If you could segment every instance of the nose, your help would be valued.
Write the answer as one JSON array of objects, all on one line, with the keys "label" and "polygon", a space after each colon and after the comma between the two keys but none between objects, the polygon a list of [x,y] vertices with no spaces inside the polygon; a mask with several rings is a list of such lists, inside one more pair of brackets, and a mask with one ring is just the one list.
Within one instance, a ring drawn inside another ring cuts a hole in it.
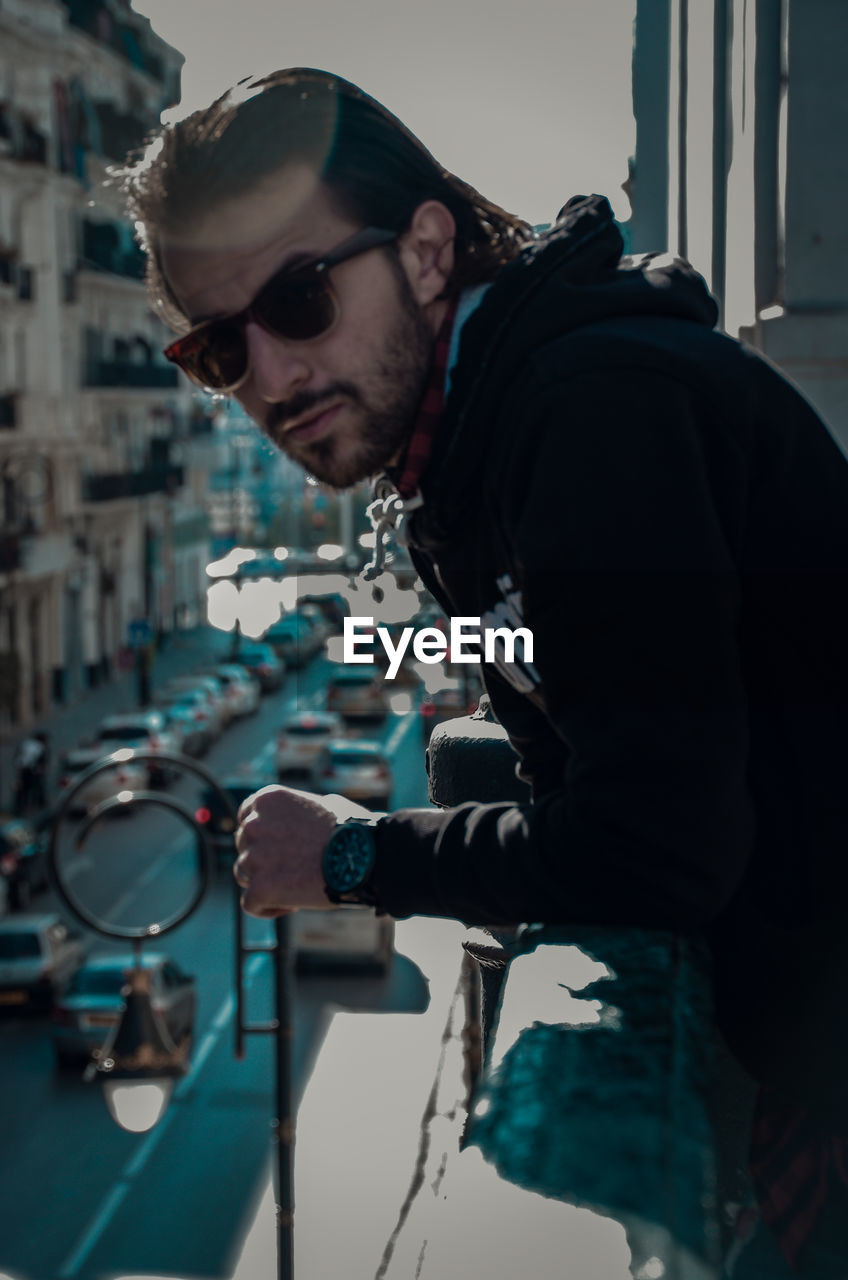
[{"label": "nose", "polygon": [[289,399],[293,392],[305,385],[312,375],[312,369],[305,357],[305,351],[301,344],[292,343],[271,334],[255,322],[249,320],[245,329],[250,371],[250,384],[256,395],[267,403],[277,403]]}]

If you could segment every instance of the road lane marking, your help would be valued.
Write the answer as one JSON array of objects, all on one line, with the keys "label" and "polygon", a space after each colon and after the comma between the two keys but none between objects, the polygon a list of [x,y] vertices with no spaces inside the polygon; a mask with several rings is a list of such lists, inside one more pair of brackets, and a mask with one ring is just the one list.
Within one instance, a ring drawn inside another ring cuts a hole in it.
[{"label": "road lane marking", "polygon": [[60,1280],[71,1280],[77,1273],[103,1233],[115,1212],[129,1191],[129,1182],[124,1181],[118,1183],[107,1196],[100,1209],[75,1250],[60,1270]]},{"label": "road lane marking", "polygon": [[173,838],[169,844],[147,869],[143,875],[139,878],[126,890],[124,894],[107,908],[102,918],[119,920],[140,889],[148,884],[165,869],[167,863],[180,852],[188,839],[187,835],[182,834]]},{"label": "road lane marking", "polygon": [[220,1030],[225,1026],[232,1016],[234,1009],[235,1002],[232,994],[230,994],[222,1005],[212,1024],[216,1030]]},{"label": "road lane marking", "polygon": [[[144,1135],[140,1145],[127,1162],[118,1177],[115,1187],[108,1193],[74,1249],[62,1265],[59,1275],[60,1280],[74,1280],[109,1226],[111,1221],[130,1189],[132,1180],[141,1172],[176,1114],[174,1103],[183,1100],[234,1014],[236,1001],[230,992],[222,1003],[212,1022],[213,1029],[203,1039],[190,1071],[175,1091],[168,1108],[156,1126]],[[249,988],[266,959],[266,954],[258,954],[250,957],[246,966],[245,985]]]},{"label": "road lane marking", "polygon": [[394,753],[401,742],[417,719],[416,709],[412,708],[400,721],[394,729],[386,743],[385,749],[386,753],[390,755]]},{"label": "road lane marking", "polygon": [[86,872],[90,872],[94,866],[93,860],[90,856],[83,855],[71,860],[63,872],[64,880],[70,881],[82,874]]}]

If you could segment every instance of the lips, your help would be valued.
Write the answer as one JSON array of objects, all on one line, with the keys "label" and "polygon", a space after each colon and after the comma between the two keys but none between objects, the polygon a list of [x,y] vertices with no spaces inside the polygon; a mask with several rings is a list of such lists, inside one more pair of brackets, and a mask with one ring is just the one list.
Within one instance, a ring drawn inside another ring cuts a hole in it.
[{"label": "lips", "polygon": [[297,421],[292,425],[284,428],[284,434],[288,439],[303,442],[307,442],[321,435],[330,424],[337,412],[341,407],[341,403],[336,403]]}]

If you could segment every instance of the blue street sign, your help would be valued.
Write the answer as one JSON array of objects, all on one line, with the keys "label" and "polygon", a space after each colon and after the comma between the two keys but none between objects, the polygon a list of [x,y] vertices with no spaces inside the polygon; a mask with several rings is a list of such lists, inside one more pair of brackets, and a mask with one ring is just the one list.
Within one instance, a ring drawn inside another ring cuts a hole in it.
[{"label": "blue street sign", "polygon": [[153,636],[151,625],[146,619],[133,619],[128,624],[128,643],[131,648],[141,648],[151,643]]}]

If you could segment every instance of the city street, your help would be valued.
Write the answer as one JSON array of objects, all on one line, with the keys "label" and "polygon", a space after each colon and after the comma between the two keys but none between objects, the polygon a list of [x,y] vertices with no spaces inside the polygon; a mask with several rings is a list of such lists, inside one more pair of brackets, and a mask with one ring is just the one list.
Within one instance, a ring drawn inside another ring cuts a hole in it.
[{"label": "city street", "polygon": [[[272,1036],[249,1036],[244,1060],[233,1056],[233,889],[224,871],[194,916],[156,945],[197,978],[199,1004],[191,1067],[158,1126],[143,1136],[122,1132],[109,1117],[99,1087],[83,1083],[78,1069],[59,1072],[54,1066],[48,1018],[6,1016],[0,1027],[0,1079],[5,1158],[0,1179],[0,1272],[20,1280],[92,1280],[96,1277],[150,1274],[214,1277],[232,1276],[269,1175],[273,1089]],[[300,1095],[338,1009],[419,1013],[428,1005],[428,988],[419,966],[400,954],[385,977],[339,973],[297,976],[294,1045],[296,1092]],[[99,907],[107,916],[116,904],[133,919],[133,879],[146,870],[145,906],[154,901],[157,878],[166,885],[185,863],[184,854],[168,861],[167,848],[180,846],[179,827],[162,810],[109,819],[86,845],[99,876]],[[258,714],[231,725],[203,762],[220,778],[249,761],[269,772],[272,738],[285,711],[319,704],[323,679],[323,659],[289,680],[281,693],[264,698]],[[416,709],[411,707],[402,715],[392,714],[383,726],[357,731],[381,739],[393,760],[395,805],[426,804],[424,754]],[[268,958],[257,954],[249,960],[249,1017],[254,1020],[270,1018],[271,972]],[[180,781],[167,790],[193,804],[198,782]],[[260,941],[269,927],[252,920],[249,938]],[[115,949],[119,944],[89,935],[94,950]],[[33,907],[54,907],[51,895],[40,895]],[[267,1226],[273,1244],[273,1216]],[[458,950],[450,963],[456,974]]]}]

